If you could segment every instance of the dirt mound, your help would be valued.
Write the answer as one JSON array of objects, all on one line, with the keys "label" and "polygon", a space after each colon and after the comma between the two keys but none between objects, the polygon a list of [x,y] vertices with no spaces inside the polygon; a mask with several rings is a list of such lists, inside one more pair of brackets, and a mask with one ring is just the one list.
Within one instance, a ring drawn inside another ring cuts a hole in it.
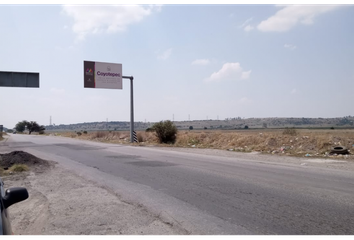
[{"label": "dirt mound", "polygon": [[26,152],[20,151],[12,151],[14,152],[4,154],[0,154],[0,166],[4,168],[8,168],[15,164],[25,164],[29,166],[38,165],[40,165],[49,166],[49,162],[36,157],[36,156],[30,154]]}]

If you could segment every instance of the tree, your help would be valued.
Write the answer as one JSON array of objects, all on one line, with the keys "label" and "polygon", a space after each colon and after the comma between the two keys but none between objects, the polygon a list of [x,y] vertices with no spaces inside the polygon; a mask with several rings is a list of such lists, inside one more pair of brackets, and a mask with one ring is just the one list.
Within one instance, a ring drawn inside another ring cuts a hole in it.
[{"label": "tree", "polygon": [[176,140],[177,128],[174,124],[174,123],[169,120],[165,121],[161,121],[153,125],[152,128],[155,132],[156,135],[159,140],[160,143],[174,143]]},{"label": "tree", "polygon": [[190,125],[189,130],[193,130],[193,126],[191,126]]},{"label": "tree", "polygon": [[248,125],[247,125],[243,128],[245,129],[249,129]]},{"label": "tree", "polygon": [[33,121],[29,122],[26,122],[26,125],[28,130],[28,134],[31,134],[33,132],[40,132],[45,130],[45,127],[43,125],[39,126],[37,122]]},{"label": "tree", "polygon": [[15,129],[17,132],[21,132],[22,134],[23,130],[24,132],[26,127],[27,121],[23,120],[25,121],[19,122],[17,123],[15,127]]}]

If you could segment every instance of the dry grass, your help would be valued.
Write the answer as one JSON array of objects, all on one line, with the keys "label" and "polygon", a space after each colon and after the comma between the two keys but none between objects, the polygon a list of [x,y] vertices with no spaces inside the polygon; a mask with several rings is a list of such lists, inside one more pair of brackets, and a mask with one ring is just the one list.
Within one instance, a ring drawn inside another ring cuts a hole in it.
[{"label": "dry grass", "polygon": [[1,166],[0,169],[0,176],[6,176],[13,173],[17,172],[21,172],[28,171],[29,169],[29,167],[27,165],[23,164],[15,164],[13,165],[9,168],[6,170],[4,170]]},{"label": "dry grass", "polygon": [[[327,156],[334,145],[341,145],[346,147],[354,153],[354,130],[300,130],[292,131],[288,134],[283,130],[266,129],[262,130],[239,130],[219,131],[215,130],[193,131],[179,131],[177,135],[177,139],[174,145],[168,144],[159,144],[154,132],[137,131],[139,145],[150,145],[183,147],[204,148],[221,149],[233,151],[250,152],[254,151],[266,153],[291,155],[294,156],[303,156],[307,154],[314,156]],[[130,143],[130,132],[106,132],[93,132],[79,136],[74,133],[70,133],[60,134],[63,136],[102,142],[119,143],[121,144]]]},{"label": "dry grass", "polygon": [[[122,144],[125,143],[130,143],[130,132],[128,131],[98,131],[96,132],[88,132],[87,134],[83,134],[79,136],[74,132],[68,132],[55,134],[53,135],[59,136],[75,138],[81,139],[101,142],[118,143]],[[149,132],[137,132],[137,136],[139,143],[157,143],[157,139],[154,134],[155,133]]]},{"label": "dry grass", "polygon": [[26,165],[24,164],[15,164],[9,168],[9,171],[12,172],[19,172],[28,171],[29,169],[30,168]]},{"label": "dry grass", "polygon": [[0,168],[0,177],[2,177],[8,175],[6,172],[7,171],[2,168]]},{"label": "dry grass", "polygon": [[8,135],[4,132],[0,132],[0,140],[3,140],[4,139],[3,136]]}]

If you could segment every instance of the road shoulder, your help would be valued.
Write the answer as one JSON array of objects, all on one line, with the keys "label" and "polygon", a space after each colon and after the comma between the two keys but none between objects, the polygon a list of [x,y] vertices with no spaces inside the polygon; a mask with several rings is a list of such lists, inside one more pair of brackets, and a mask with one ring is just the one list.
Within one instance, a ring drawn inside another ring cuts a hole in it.
[{"label": "road shoulder", "polygon": [[50,235],[54,234],[59,235],[116,235],[120,234],[131,235],[160,234],[167,235],[172,234],[174,235],[186,233],[160,220],[157,216],[152,215],[141,206],[136,206],[120,200],[118,196],[112,192],[93,183],[64,168],[57,164],[44,171],[38,170],[22,174],[4,177],[5,188],[19,186],[28,188],[30,198],[26,200],[10,207],[9,210],[12,227],[15,234],[26,235]]}]

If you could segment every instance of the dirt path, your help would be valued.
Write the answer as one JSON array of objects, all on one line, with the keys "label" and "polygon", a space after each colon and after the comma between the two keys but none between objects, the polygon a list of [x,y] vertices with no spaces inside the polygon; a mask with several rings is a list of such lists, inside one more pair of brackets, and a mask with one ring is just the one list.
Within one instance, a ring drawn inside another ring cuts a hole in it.
[{"label": "dirt path", "polygon": [[10,207],[9,210],[13,230],[15,234],[28,235],[49,235],[53,234],[68,235],[98,235],[102,234],[106,235],[131,234],[135,235],[154,234],[164,235],[171,234],[175,235],[180,234],[187,234],[183,230],[175,228],[168,223],[164,223],[158,216],[153,216],[141,206],[135,206],[120,200],[118,196],[106,189],[99,187],[94,184],[55,164],[48,168],[38,168],[34,171],[29,172],[16,175],[11,175],[3,178],[6,188],[18,186],[27,187],[30,197],[26,200]]}]

